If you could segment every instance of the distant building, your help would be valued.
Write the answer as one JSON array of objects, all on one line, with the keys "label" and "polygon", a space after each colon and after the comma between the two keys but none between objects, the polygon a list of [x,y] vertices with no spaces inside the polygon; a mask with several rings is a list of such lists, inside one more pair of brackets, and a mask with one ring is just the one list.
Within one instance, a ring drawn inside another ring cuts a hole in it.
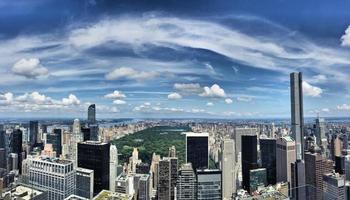
[{"label": "distant building", "polygon": [[276,146],[277,146],[276,151],[276,160],[278,160],[278,162],[276,162],[276,178],[277,182],[287,182],[291,185],[291,164],[295,162],[296,161],[295,144],[294,140],[291,137],[288,136],[277,139]]},{"label": "distant building", "polygon": [[122,194],[131,195],[131,197],[134,193],[134,181],[133,176],[130,176],[124,173],[122,173],[117,177],[116,184],[116,190],[115,192]]},{"label": "distant building", "polygon": [[236,147],[235,149],[236,159],[237,161],[237,156],[241,150],[241,145],[242,145],[241,141],[242,135],[257,135],[258,130],[257,128],[243,127],[235,127],[234,129],[235,143]]},{"label": "distant building", "polygon": [[209,166],[209,153],[208,140],[209,134],[207,133],[195,133],[190,132],[186,133],[186,162],[188,163],[192,163],[192,167],[195,169],[207,169]]},{"label": "distant building", "polygon": [[138,163],[136,166],[136,173],[139,174],[149,174],[150,170],[150,167],[148,163]]},{"label": "distant building", "polygon": [[20,173],[21,171],[22,161],[24,158],[22,155],[23,150],[22,148],[23,134],[21,130],[17,129],[11,133],[10,140],[10,153],[18,154],[17,155],[17,166],[13,166],[13,168],[15,168],[19,170]]},{"label": "distant building", "polygon": [[221,186],[222,180],[222,175],[220,170],[213,170],[205,169],[199,170],[198,168],[196,172],[197,180],[197,200],[209,200],[207,199],[216,200],[222,200],[222,184]]},{"label": "distant building", "polygon": [[148,174],[141,174],[141,176],[139,180],[138,191],[138,199],[141,200],[150,200],[150,175]]},{"label": "distant building", "polygon": [[91,104],[88,108],[88,124],[95,124],[96,122],[96,106],[95,104]]},{"label": "distant building", "polygon": [[222,176],[222,188],[223,198],[224,200],[228,200],[232,198],[232,194],[237,192],[236,191],[236,183],[235,166],[236,162],[235,161],[235,154],[234,149],[235,151],[235,145],[233,140],[231,139],[224,139],[222,143],[222,156],[221,160]]},{"label": "distant building", "polygon": [[[250,192],[250,170],[258,168],[257,167],[257,136],[255,135],[243,135],[242,138],[242,151],[241,149],[242,155],[242,168],[243,184],[242,182],[243,189],[248,190],[246,191]],[[250,148],[245,148],[248,147]]]},{"label": "distant building", "polygon": [[62,160],[55,158],[50,158],[41,157],[37,158],[27,158],[28,165],[26,170],[29,182],[29,185],[36,187],[41,188],[47,191],[49,200],[62,200],[71,195],[75,193],[75,171],[73,166],[73,162],[68,160]]},{"label": "distant building", "polygon": [[197,185],[196,180],[196,176],[193,170],[191,163],[185,163],[187,164],[183,164],[181,168],[179,170],[177,182],[177,188],[176,186],[177,191],[177,195],[176,195],[178,200],[191,200],[196,199],[196,187]]},{"label": "distant building", "polygon": [[56,157],[56,153],[53,149],[53,145],[48,143],[46,144],[45,144],[44,148],[41,152],[41,155],[44,156],[52,157]]},{"label": "distant building", "polygon": [[51,144],[52,144],[53,148],[53,149],[56,153],[56,156],[59,157],[62,153],[62,129],[54,129],[52,134],[47,134],[47,139],[46,143]]},{"label": "distant building", "polygon": [[272,138],[260,138],[259,140],[260,144],[261,160],[262,168],[264,168],[266,169],[267,179],[267,184],[270,185],[275,185],[276,183],[276,139]]},{"label": "distant building", "polygon": [[110,169],[109,171],[110,161],[110,144],[93,141],[86,141],[84,142],[78,143],[78,167],[94,170],[94,195],[98,194],[98,193],[104,189],[109,189],[109,175]]},{"label": "distant building", "polygon": [[94,186],[94,171],[89,169],[81,168],[77,167],[79,168],[76,168],[76,189],[75,194],[78,196],[83,197],[88,199],[92,199],[93,198]]},{"label": "distant building", "polygon": [[30,139],[29,144],[30,142],[31,149],[31,151],[33,147],[38,143],[39,143],[40,137],[38,137],[39,133],[39,128],[38,121],[30,121],[29,124],[29,129]]},{"label": "distant building", "polygon": [[267,184],[267,176],[266,169],[264,168],[257,168],[259,169],[254,169],[250,170],[250,179],[249,177],[250,184],[250,188],[249,190],[251,193],[255,191],[259,188],[261,187],[265,187]]}]

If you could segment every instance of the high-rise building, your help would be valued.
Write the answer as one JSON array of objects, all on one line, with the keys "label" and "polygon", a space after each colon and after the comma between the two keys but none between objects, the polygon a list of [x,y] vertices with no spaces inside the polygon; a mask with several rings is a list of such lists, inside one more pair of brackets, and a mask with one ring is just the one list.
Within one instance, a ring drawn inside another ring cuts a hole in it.
[{"label": "high-rise building", "polygon": [[222,190],[223,198],[224,200],[228,200],[232,198],[232,194],[237,192],[236,191],[236,186],[235,165],[235,154],[234,149],[235,151],[235,145],[233,140],[231,139],[224,139],[222,143],[222,155],[221,159],[222,175],[223,175],[222,179]]},{"label": "high-rise building", "polygon": [[26,170],[28,175],[29,185],[41,188],[47,191],[49,200],[62,200],[73,194],[75,190],[75,172],[72,161],[66,160],[57,159],[57,158],[38,157],[36,158],[27,158],[28,165]]},{"label": "high-rise building", "polygon": [[281,138],[277,139],[276,144],[276,160],[278,160],[278,162],[276,162],[276,181],[279,182],[287,182],[291,185],[291,163],[294,163],[296,160],[295,146],[295,142],[290,136],[286,136]]},{"label": "high-rise building", "polygon": [[93,198],[94,184],[94,171],[89,169],[81,168],[77,167],[79,168],[76,168],[76,187],[75,194],[79,196],[87,199],[91,199]]},{"label": "high-rise building", "polygon": [[222,175],[220,170],[210,169],[212,170],[206,169],[197,169],[196,173],[197,181],[197,199],[200,200],[209,200],[207,199],[216,200],[222,200],[222,184],[221,186],[222,180]]},{"label": "high-rise building", "polygon": [[315,125],[315,130],[316,142],[319,147],[322,147],[323,145],[323,144],[322,140],[326,138],[325,132],[326,134],[325,120],[323,118],[317,117],[315,121],[316,122]]},{"label": "high-rise building", "polygon": [[242,182],[243,189],[248,190],[246,191],[250,192],[250,170],[258,168],[257,167],[257,136],[249,135],[242,135],[241,141],[242,143],[242,151],[241,149],[242,155],[242,172],[243,184]]},{"label": "high-rise building", "polygon": [[95,124],[96,122],[96,106],[95,104],[91,104],[88,108],[88,124]]},{"label": "high-rise building", "polygon": [[242,135],[257,135],[258,130],[257,128],[243,127],[235,127],[234,129],[235,143],[236,149],[235,147],[236,161],[238,157],[237,156],[241,150],[241,141]]},{"label": "high-rise building", "polygon": [[51,144],[52,144],[53,148],[56,153],[56,156],[59,157],[62,153],[62,129],[54,129],[52,134],[47,134],[47,138],[46,143]]},{"label": "high-rise building", "polygon": [[0,148],[0,168],[6,169],[7,168],[6,159],[6,152],[5,148]]},{"label": "high-rise building", "polygon": [[110,180],[109,186],[109,190],[111,191],[115,191],[115,183],[117,176],[118,157],[118,153],[117,148],[115,145],[111,145],[110,148],[110,158],[109,165],[110,163],[109,171],[110,169],[109,178],[109,182]]},{"label": "high-rise building", "polygon": [[291,111],[291,124],[292,136],[295,140],[296,148],[296,162],[292,166],[292,187],[295,188],[295,195],[294,195],[297,199],[304,198],[305,194],[302,187],[305,185],[305,164],[303,160],[304,158],[304,125],[303,110],[303,106],[302,73],[291,73],[290,75]]},{"label": "high-rise building", "polygon": [[124,194],[131,195],[135,193],[133,184],[134,182],[133,177],[134,179],[134,176],[128,175],[126,173],[122,173],[117,177],[116,184],[116,192],[119,193]]},{"label": "high-rise building", "polygon": [[158,186],[158,177],[160,157],[160,155],[158,155],[154,153],[153,152],[151,165],[150,169],[152,182],[152,189],[156,190]]},{"label": "high-rise building", "polygon": [[328,200],[335,199],[345,199],[346,195],[345,194],[346,185],[345,187],[345,178],[344,176],[337,173],[329,173],[323,175],[323,179],[324,191],[326,196],[324,199]]},{"label": "high-rise building", "polygon": [[164,157],[159,163],[158,170],[159,174],[158,175],[158,199],[163,200],[170,199],[174,199],[175,197],[175,190],[177,177],[177,173],[178,167],[177,169],[178,162],[176,156],[175,158],[171,157]]},{"label": "high-rise building", "polygon": [[208,140],[209,134],[207,133],[195,133],[190,132],[186,133],[186,161],[187,163],[191,163],[193,168],[196,169],[207,169],[209,166],[209,153]]},{"label": "high-rise building", "polygon": [[72,135],[69,146],[69,157],[72,161],[73,160],[75,167],[77,164],[77,146],[79,142],[83,142],[84,140],[83,133],[82,135],[80,123],[79,119],[75,119],[73,123],[72,130]]},{"label": "high-rise building", "polygon": [[327,174],[332,172],[333,170],[333,162],[322,157],[320,154],[316,153],[306,152],[304,157],[305,163],[305,173],[307,174],[306,183],[308,185],[310,185],[316,188],[316,191],[312,193],[309,197],[310,200],[315,199],[322,199],[323,183],[323,174]]},{"label": "high-rise building", "polygon": [[272,138],[260,138],[259,143],[260,143],[261,161],[262,168],[264,168],[266,169],[267,177],[267,184],[270,185],[275,185],[276,183],[276,139]]},{"label": "high-rise building", "polygon": [[94,170],[94,195],[98,194],[98,193],[104,189],[109,190],[109,175],[110,169],[109,171],[110,153],[110,144],[93,141],[86,141],[84,142],[78,143],[78,167],[86,168],[87,169]]},{"label": "high-rise building", "polygon": [[11,171],[17,170],[21,169],[19,167],[19,155],[16,153],[10,153],[8,157],[8,170]]},{"label": "high-rise building", "polygon": [[[30,121],[29,124],[29,128],[30,140],[29,142],[32,149],[38,142],[39,130],[39,128],[38,121]],[[40,137],[39,138],[40,140]]]},{"label": "high-rise building", "polygon": [[150,175],[148,174],[141,174],[141,176],[139,180],[138,193],[138,199],[141,200],[150,200]]},{"label": "high-rise building", "polygon": [[99,136],[98,131],[99,133],[99,128],[98,124],[89,124],[90,134],[90,140],[97,141],[99,140]]},{"label": "high-rise building", "polygon": [[136,165],[136,173],[139,174],[149,174],[150,172],[150,167],[148,163],[140,163]]},{"label": "high-rise building", "polygon": [[14,167],[20,171],[21,172],[22,161],[24,158],[22,155],[23,150],[22,145],[22,131],[18,129],[16,129],[11,133],[10,140],[10,146],[9,144],[10,149],[10,153],[14,153],[17,154],[17,162],[18,166]]},{"label": "high-rise building", "polygon": [[176,150],[175,146],[172,146],[169,148],[168,157],[176,157]]},{"label": "high-rise building", "polygon": [[193,170],[191,163],[185,163],[187,164],[183,164],[181,168],[179,170],[177,182],[177,188],[176,186],[177,191],[177,195],[176,195],[178,200],[191,200],[196,199],[196,176]]}]

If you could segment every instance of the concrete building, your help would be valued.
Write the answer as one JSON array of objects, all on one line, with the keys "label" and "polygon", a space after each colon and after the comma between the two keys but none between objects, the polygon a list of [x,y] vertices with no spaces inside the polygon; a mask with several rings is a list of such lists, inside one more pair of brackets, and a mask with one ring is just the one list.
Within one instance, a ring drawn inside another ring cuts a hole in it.
[{"label": "concrete building", "polygon": [[49,200],[62,200],[71,195],[75,193],[75,171],[73,166],[73,162],[68,160],[63,160],[55,158],[37,157],[35,158],[27,158],[28,163],[26,168],[29,184],[30,185],[36,187],[41,188],[47,191]]},{"label": "concrete building", "polygon": [[234,130],[235,149],[236,159],[237,161],[237,156],[241,150],[241,141],[242,135],[257,135],[258,131],[258,129],[257,128],[243,127],[235,127]]},{"label": "concrete building", "polygon": [[109,190],[111,191],[115,191],[115,183],[117,175],[118,158],[118,154],[117,147],[115,145],[111,145],[110,148],[110,159],[109,166],[110,164],[109,171],[110,169],[109,178],[109,182],[110,180],[109,186]]},{"label": "concrete building", "polygon": [[159,172],[158,176],[158,180],[157,195],[159,200],[170,200],[171,198],[171,163],[169,159],[164,159],[163,157],[163,159],[159,161],[158,172]]},{"label": "concrete building", "polygon": [[288,182],[291,186],[291,164],[295,162],[296,160],[295,146],[295,142],[291,137],[288,136],[277,139],[276,144],[276,160],[278,160],[278,162],[276,162],[276,178],[277,182]]},{"label": "concrete building", "polygon": [[178,200],[191,200],[196,199],[196,187],[197,185],[196,180],[196,176],[193,170],[191,163],[185,163],[187,164],[183,164],[181,168],[179,170],[177,182],[177,188],[176,186],[177,191],[177,195],[176,195]]},{"label": "concrete building", "polygon": [[222,175],[220,170],[214,170],[204,169],[200,170],[198,168],[196,172],[197,180],[197,200],[209,200],[207,199],[214,200],[222,200]]},{"label": "concrete building", "polygon": [[89,169],[81,168],[77,167],[79,168],[76,168],[76,187],[75,194],[78,196],[83,197],[87,199],[91,199],[93,198],[94,186],[94,171]]},{"label": "concrete building", "polygon": [[325,196],[324,199],[326,200],[341,199],[345,199],[346,197],[345,191],[346,191],[345,181],[345,177],[344,176],[337,173],[329,173],[323,175],[324,189]]},{"label": "concrete building", "polygon": [[46,200],[48,199],[48,195],[47,191],[43,190],[39,188],[35,188],[31,186],[22,184],[19,184],[10,190],[6,191],[5,191],[1,194],[0,195],[0,199],[9,200],[13,199],[24,200]]},{"label": "concrete building", "polygon": [[232,194],[237,192],[236,191],[236,186],[235,161],[235,154],[234,149],[235,151],[235,145],[233,140],[231,139],[224,139],[222,143],[222,150],[221,165],[223,178],[222,182],[222,188],[223,198],[224,200],[228,200],[232,198]]},{"label": "concrete building", "polygon": [[141,200],[150,200],[150,175],[148,174],[141,174],[141,176],[139,180],[138,187],[138,199]]}]

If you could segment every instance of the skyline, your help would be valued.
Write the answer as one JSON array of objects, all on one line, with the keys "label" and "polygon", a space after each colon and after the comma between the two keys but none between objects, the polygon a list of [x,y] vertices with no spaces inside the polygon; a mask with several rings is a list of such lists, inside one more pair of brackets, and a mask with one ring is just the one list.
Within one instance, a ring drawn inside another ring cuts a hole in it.
[{"label": "skyline", "polygon": [[[321,0],[316,6],[314,1],[307,2],[297,1],[290,7],[291,2],[277,1],[264,2],[265,9],[259,10],[257,1],[244,2],[236,1],[230,5],[225,1],[218,1],[213,5],[206,1],[196,1],[186,4],[172,1],[167,5],[160,1],[152,1],[147,6],[145,2],[131,1],[78,1],[74,2],[64,1],[60,4],[51,1],[0,2],[0,24],[3,28],[0,32],[0,51],[2,55],[0,62],[0,117],[62,117],[83,118],[90,103],[97,104],[96,112],[99,118],[160,118],[164,117],[209,118],[288,118],[290,112],[289,73],[300,70],[303,74],[303,81],[305,117],[315,117],[319,112],[322,117],[346,116],[350,113],[349,90],[348,86],[350,61],[348,57],[350,42],[350,14],[346,13],[346,7],[350,2],[340,1],[336,4]],[[276,13],[273,7],[281,5],[281,10]]]}]

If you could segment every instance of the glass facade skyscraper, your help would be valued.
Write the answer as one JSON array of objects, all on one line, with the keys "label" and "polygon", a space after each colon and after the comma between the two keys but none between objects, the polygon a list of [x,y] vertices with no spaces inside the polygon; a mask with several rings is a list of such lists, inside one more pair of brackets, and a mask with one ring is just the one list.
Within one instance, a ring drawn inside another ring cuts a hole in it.
[{"label": "glass facade skyscraper", "polygon": [[186,133],[186,162],[192,164],[193,169],[207,169],[209,165],[209,160],[208,137],[209,137],[208,133]]}]

